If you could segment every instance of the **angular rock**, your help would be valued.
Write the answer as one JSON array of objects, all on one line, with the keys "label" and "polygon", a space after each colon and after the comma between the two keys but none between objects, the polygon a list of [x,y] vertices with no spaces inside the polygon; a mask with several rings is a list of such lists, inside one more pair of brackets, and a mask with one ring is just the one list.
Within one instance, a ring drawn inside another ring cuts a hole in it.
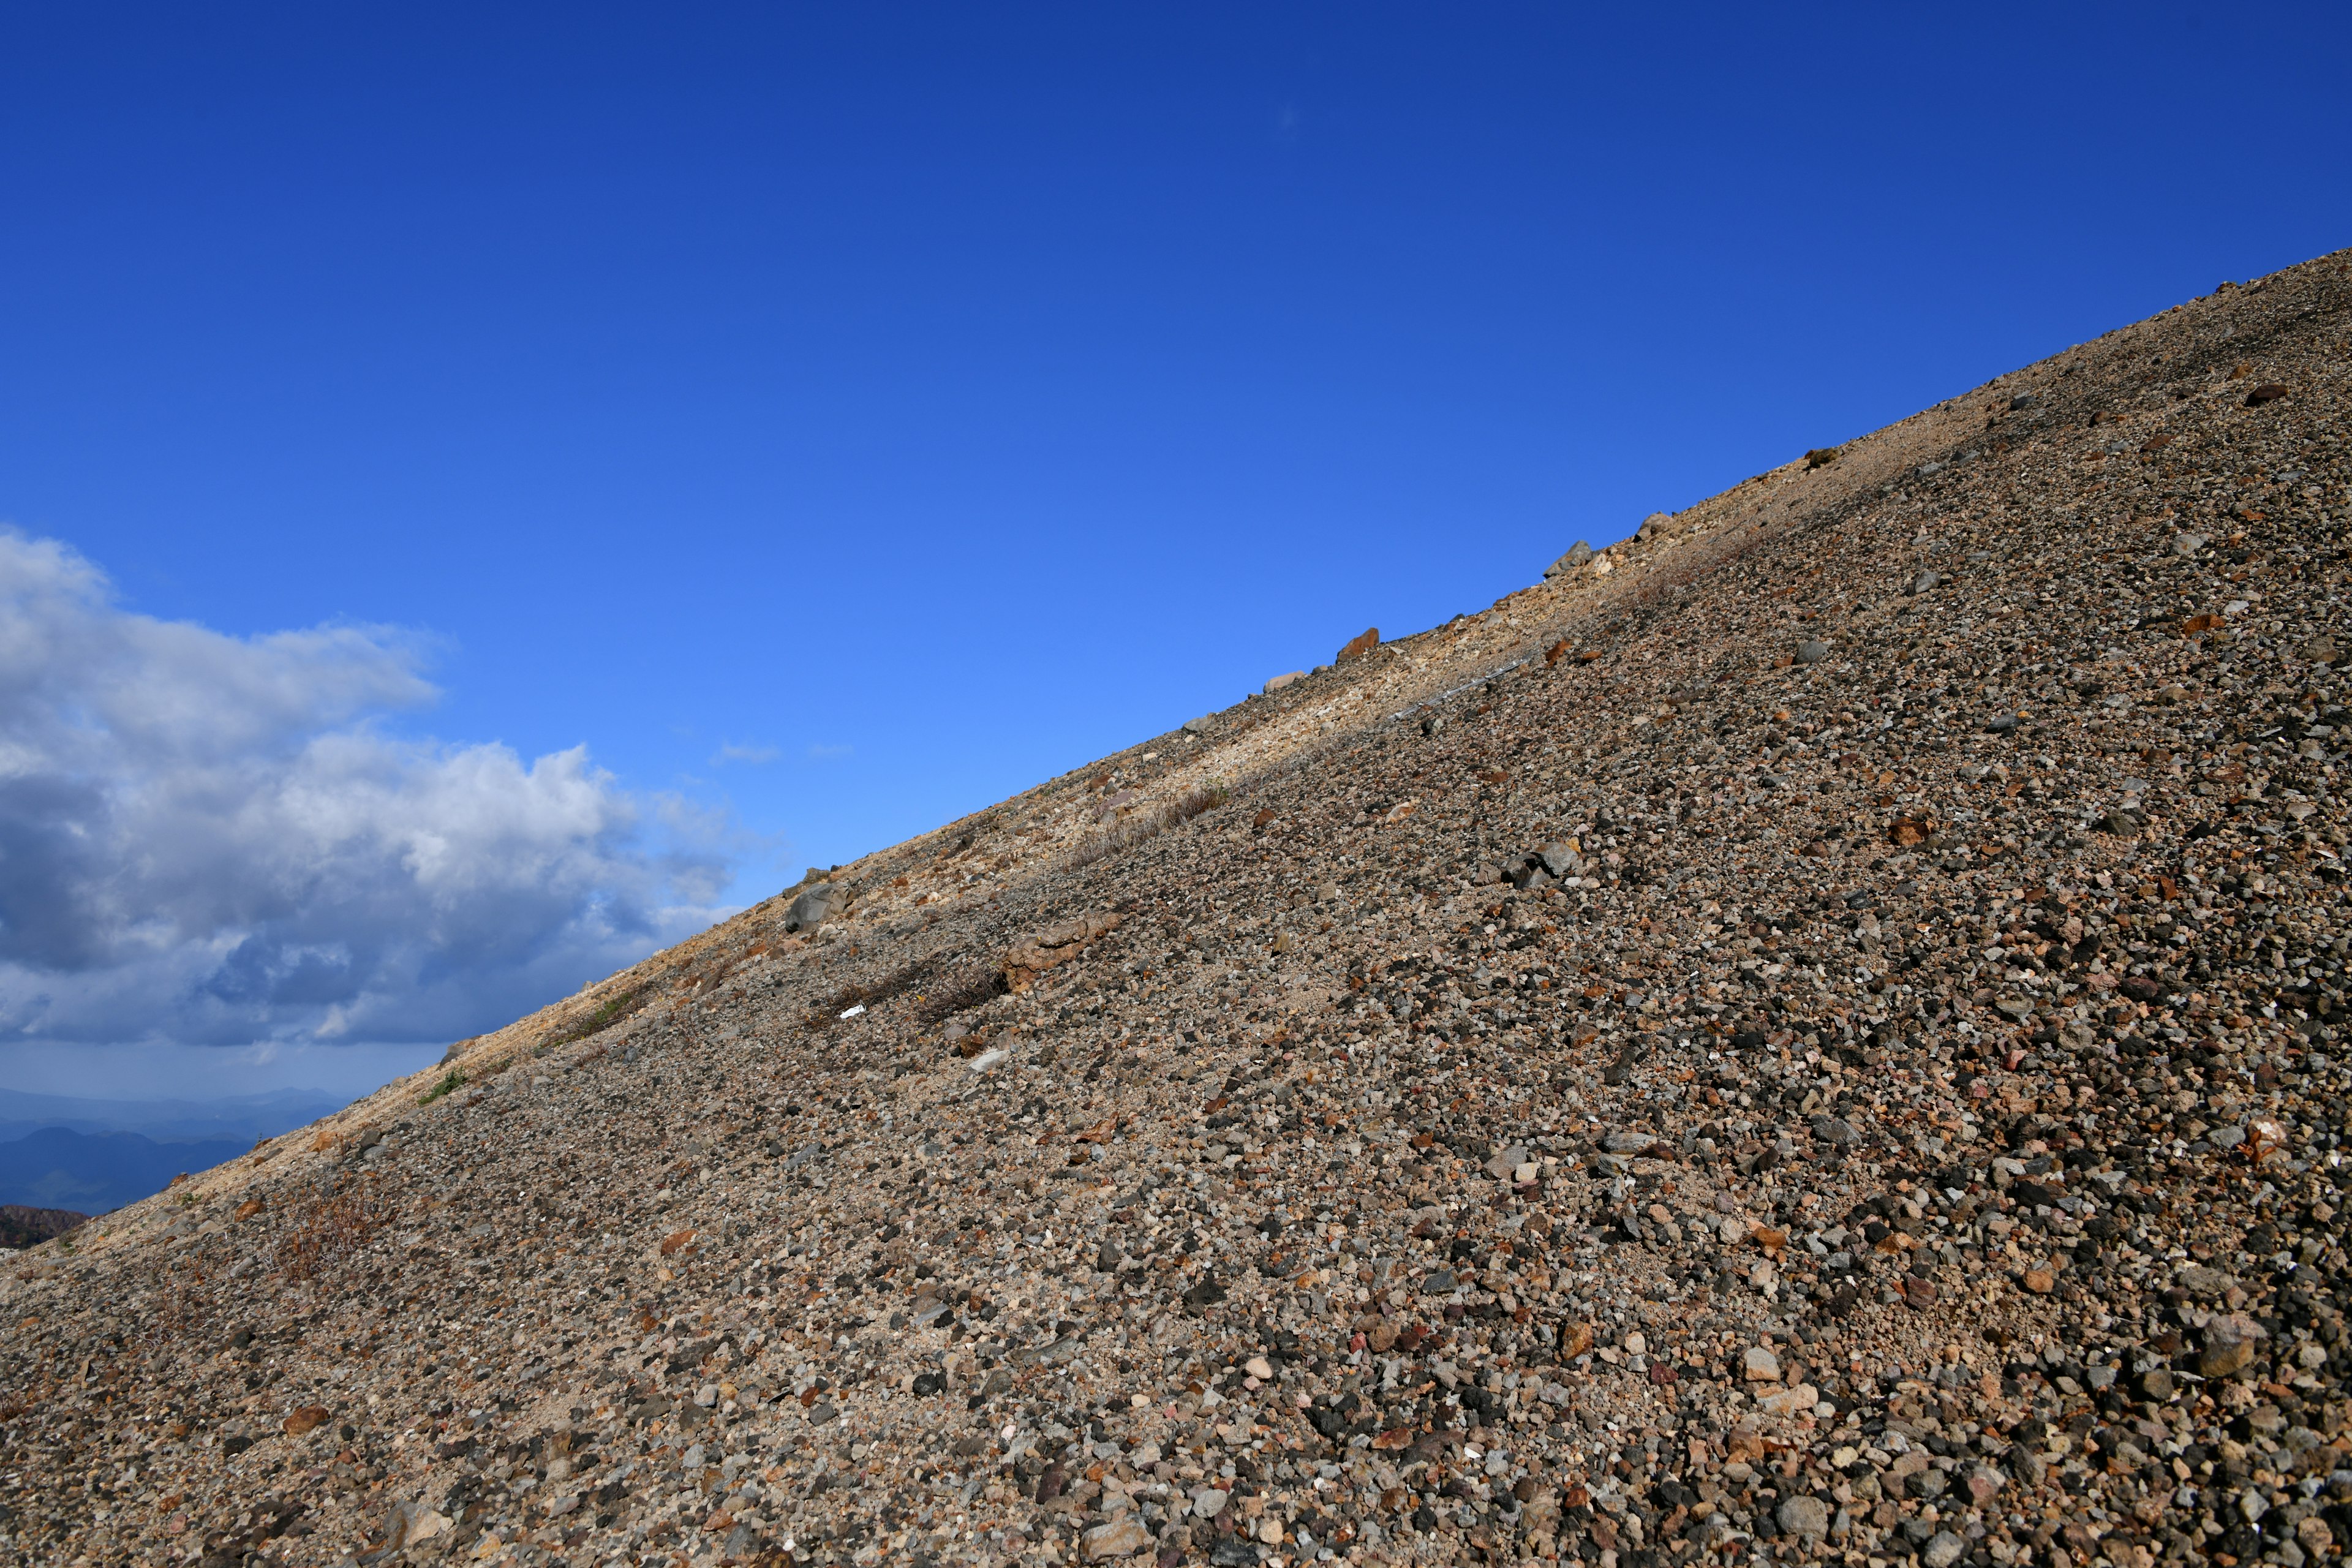
[{"label": "angular rock", "polygon": [[1827,1535],[1830,1521],[1830,1508],[1822,1499],[1807,1494],[1801,1494],[1782,1500],[1776,1511],[1776,1519],[1783,1533],[1795,1536],[1810,1545],[1818,1545]]},{"label": "angular rock", "polygon": [[1593,558],[1594,552],[1589,543],[1580,541],[1545,570],[1543,575],[1547,580],[1569,574],[1582,567]]},{"label": "angular rock", "polygon": [[1082,1551],[1087,1562],[1099,1562],[1131,1556],[1153,1543],[1153,1537],[1136,1518],[1128,1516],[1087,1530],[1081,1537]]},{"label": "angular rock", "polygon": [[785,916],[785,930],[790,931],[809,931],[817,929],[829,921],[838,918],[848,903],[846,890],[836,884],[821,882],[805,889],[794,898]]}]

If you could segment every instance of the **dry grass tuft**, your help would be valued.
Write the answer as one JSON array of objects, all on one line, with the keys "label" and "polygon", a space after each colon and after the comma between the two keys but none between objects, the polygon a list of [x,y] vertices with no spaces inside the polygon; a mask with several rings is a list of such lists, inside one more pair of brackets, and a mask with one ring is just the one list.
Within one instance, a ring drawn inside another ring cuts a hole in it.
[{"label": "dry grass tuft", "polygon": [[287,1225],[276,1246],[275,1262],[278,1275],[289,1285],[320,1286],[341,1272],[393,1217],[396,1207],[375,1176],[363,1175],[302,1196],[289,1205]]},{"label": "dry grass tuft", "polygon": [[1220,780],[1191,790],[1157,812],[1138,814],[1073,849],[1062,863],[1065,870],[1076,870],[1100,861],[1133,845],[1146,840],[1229,803],[1233,792]]}]

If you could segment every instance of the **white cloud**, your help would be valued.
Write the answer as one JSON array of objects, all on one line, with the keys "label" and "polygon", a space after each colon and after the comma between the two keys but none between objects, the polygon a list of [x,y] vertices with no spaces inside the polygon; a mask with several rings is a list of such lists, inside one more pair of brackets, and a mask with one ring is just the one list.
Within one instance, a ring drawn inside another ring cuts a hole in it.
[{"label": "white cloud", "polygon": [[331,626],[242,639],[123,611],[97,567],[60,544],[0,531],[0,1033],[31,1046],[440,1041],[491,1028],[712,921],[727,863],[696,813],[656,805],[662,847],[646,841],[643,808],[579,748],[525,761],[502,744],[450,745],[392,735],[383,719],[433,700],[415,639],[382,627]]},{"label": "white cloud", "polygon": [[813,743],[808,747],[807,755],[814,760],[827,761],[844,758],[853,754],[854,747],[846,743],[833,744],[824,743]]},{"label": "white cloud", "polygon": [[722,743],[711,758],[711,765],[717,767],[737,763],[757,765],[773,762],[781,755],[780,750],[772,746],[748,744]]}]

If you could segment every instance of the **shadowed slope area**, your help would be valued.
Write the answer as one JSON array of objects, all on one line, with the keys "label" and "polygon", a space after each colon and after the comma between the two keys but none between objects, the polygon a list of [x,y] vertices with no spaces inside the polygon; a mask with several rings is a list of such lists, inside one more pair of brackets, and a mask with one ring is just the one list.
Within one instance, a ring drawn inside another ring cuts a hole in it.
[{"label": "shadowed slope area", "polygon": [[8,1530],[19,1557],[530,1562],[1517,1561],[1555,1555],[1682,1563],[1720,1548],[1998,1562],[2318,1552],[2347,1529],[2327,1479],[2342,1460],[2342,996],[2339,599],[2346,567],[2347,270],[2336,257],[2172,310],[1731,490],[1489,610],[1361,656],[836,872],[839,917],[792,931],[787,894],[309,1129],[5,1266]]}]

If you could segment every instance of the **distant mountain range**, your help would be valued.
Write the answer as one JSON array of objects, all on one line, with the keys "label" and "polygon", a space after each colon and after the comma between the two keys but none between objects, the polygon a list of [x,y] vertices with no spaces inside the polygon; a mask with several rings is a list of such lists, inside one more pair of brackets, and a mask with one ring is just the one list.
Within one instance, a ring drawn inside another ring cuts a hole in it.
[{"label": "distant mountain range", "polygon": [[[116,1101],[0,1090],[0,1205],[99,1215],[150,1195],[182,1172],[198,1172],[247,1152],[258,1140],[309,1123],[342,1108],[345,1100],[316,1090],[295,1089],[204,1101],[174,1100]],[[23,1246],[57,1233],[49,1230],[0,1245]]]},{"label": "distant mountain range", "polygon": [[159,1141],[241,1140],[247,1144],[308,1123],[343,1108],[348,1100],[314,1089],[289,1089],[198,1101],[181,1100],[121,1100],[68,1097],[0,1089],[0,1141],[15,1140],[42,1129],[60,1127],[85,1133],[128,1131]]},{"label": "distant mountain range", "polygon": [[163,1190],[177,1173],[200,1172],[246,1153],[251,1145],[238,1141],[161,1142],[131,1132],[85,1133],[55,1126],[0,1145],[0,1203],[100,1215]]}]

